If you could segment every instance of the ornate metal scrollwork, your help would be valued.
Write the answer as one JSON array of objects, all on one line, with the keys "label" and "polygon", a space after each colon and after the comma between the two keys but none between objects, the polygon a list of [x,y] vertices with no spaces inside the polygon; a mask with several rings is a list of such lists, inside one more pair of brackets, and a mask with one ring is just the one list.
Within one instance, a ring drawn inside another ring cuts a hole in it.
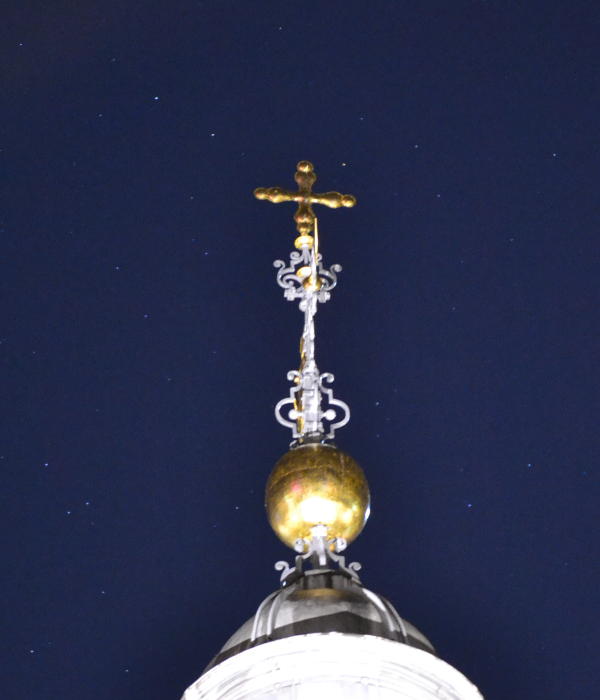
[{"label": "ornate metal scrollwork", "polygon": [[292,583],[303,575],[305,563],[309,563],[315,568],[323,568],[335,563],[338,569],[346,574],[355,581],[360,582],[358,572],[363,566],[358,562],[352,562],[346,565],[344,556],[339,554],[347,548],[346,540],[342,538],[327,539],[327,526],[320,525],[313,528],[312,538],[297,540],[295,548],[298,554],[295,558],[293,566],[282,560],[275,563],[274,569],[281,571],[280,580],[284,586]]},{"label": "ornate metal scrollwork", "polygon": [[[275,411],[276,420],[282,425],[292,430],[294,440],[309,435],[319,435],[324,439],[334,439],[335,430],[346,425],[350,419],[350,409],[346,403],[333,397],[333,390],[329,387],[323,386],[323,382],[332,383],[334,379],[334,375],[330,373],[319,374],[317,379],[310,375],[302,376],[298,370],[290,370],[287,375],[287,379],[293,383],[289,396],[282,399],[276,404]],[[302,392],[305,401],[299,402],[299,396]],[[326,408],[320,405],[325,398]],[[285,407],[290,407],[286,414]],[[301,404],[302,408],[298,409]]]},{"label": "ornate metal scrollwork", "polygon": [[[324,373],[320,375],[319,382],[320,389],[326,395],[329,405],[334,407],[327,410],[323,415],[326,420],[330,421],[329,430],[327,437],[332,439],[336,430],[346,425],[350,419],[350,408],[346,403],[333,397],[333,390],[329,387],[324,387],[322,382],[333,383],[335,376],[331,373]],[[343,413],[343,417],[337,420],[338,416],[338,409]]]},{"label": "ornate metal scrollwork", "polygon": [[315,360],[315,338],[314,319],[319,304],[330,300],[331,292],[337,284],[337,275],[342,269],[338,263],[327,269],[323,267],[321,254],[316,250],[317,240],[306,236],[300,250],[291,251],[288,265],[282,260],[274,261],[277,283],[284,291],[285,298],[291,301],[299,300],[299,307],[304,315],[304,326],[301,345],[301,364],[299,369],[288,372],[287,377],[293,384],[287,397],[280,400],[275,407],[275,417],[280,424],[292,430],[294,440],[313,439],[333,439],[336,430],[347,424],[350,418],[350,410],[347,404],[333,396],[333,390],[327,385],[335,381],[332,373],[320,373]]},{"label": "ornate metal scrollwork", "polygon": [[[278,270],[276,278],[278,285],[284,289],[284,296],[287,300],[304,299],[306,295],[306,290],[304,286],[304,279],[301,273],[303,269],[309,269],[313,263],[311,253],[306,245],[301,251],[291,251],[290,256],[290,261],[288,265],[282,260],[275,260],[272,265]],[[316,261],[316,274],[319,280],[319,288],[315,293],[318,301],[324,303],[330,299],[330,292],[337,284],[337,276],[342,270],[342,266],[334,263],[328,270],[322,266],[322,255],[318,253]]]}]

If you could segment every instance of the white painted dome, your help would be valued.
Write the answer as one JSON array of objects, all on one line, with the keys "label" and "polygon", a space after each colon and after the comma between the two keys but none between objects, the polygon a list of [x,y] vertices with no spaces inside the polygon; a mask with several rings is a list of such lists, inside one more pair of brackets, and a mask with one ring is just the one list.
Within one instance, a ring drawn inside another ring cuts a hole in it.
[{"label": "white painted dome", "polygon": [[199,678],[185,693],[182,700],[333,700],[338,699],[349,700],[483,700],[477,688],[458,671],[429,652],[394,641],[369,635],[360,635],[333,633],[322,633],[293,636],[259,645],[226,659]]}]

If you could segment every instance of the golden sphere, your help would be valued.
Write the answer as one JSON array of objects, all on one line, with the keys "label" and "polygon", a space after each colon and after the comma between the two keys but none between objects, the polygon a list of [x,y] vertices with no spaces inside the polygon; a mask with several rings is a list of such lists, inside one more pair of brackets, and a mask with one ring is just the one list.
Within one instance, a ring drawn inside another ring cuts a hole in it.
[{"label": "golden sphere", "polygon": [[297,171],[305,173],[309,173],[313,172],[314,168],[313,164],[311,162],[307,161],[300,161],[297,165]]},{"label": "golden sphere", "polygon": [[312,249],[314,242],[312,235],[300,235],[294,240],[294,244],[297,249],[301,250],[304,246],[310,249]]},{"label": "golden sphere", "polygon": [[290,450],[279,459],[267,481],[265,503],[270,524],[277,535],[288,546],[293,547],[297,539],[311,538],[311,528],[317,525],[326,525],[328,537],[344,538],[351,543],[360,533],[369,515],[370,494],[367,481],[361,468],[352,457],[332,446],[321,444],[306,444]]}]

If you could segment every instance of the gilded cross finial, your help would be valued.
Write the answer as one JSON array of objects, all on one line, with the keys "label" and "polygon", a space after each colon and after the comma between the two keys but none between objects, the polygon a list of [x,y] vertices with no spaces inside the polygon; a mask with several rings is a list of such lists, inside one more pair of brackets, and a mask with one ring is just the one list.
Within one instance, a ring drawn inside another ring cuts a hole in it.
[{"label": "gilded cross finial", "polygon": [[[307,243],[312,245],[312,238],[311,233],[314,229],[315,215],[312,208],[312,204],[322,204],[330,208],[351,207],[357,203],[354,196],[333,191],[320,194],[312,192],[312,187],[317,178],[313,164],[307,161],[302,161],[297,164],[297,170],[294,177],[299,189],[295,192],[278,187],[256,188],[253,193],[257,199],[265,199],[275,203],[287,201],[293,201],[299,203],[294,218],[300,235],[296,241],[296,247],[298,248]],[[301,240],[304,235],[307,239]]]},{"label": "gilded cross finial", "polygon": [[295,201],[299,205],[294,218],[300,235],[293,241],[296,249],[291,251],[288,264],[282,260],[273,261],[277,271],[277,283],[284,291],[284,297],[290,301],[298,300],[300,310],[304,316],[304,325],[300,345],[300,369],[290,371],[287,376],[292,385],[289,390],[289,395],[278,402],[275,407],[275,415],[278,422],[292,430],[295,445],[322,442],[334,438],[335,430],[347,424],[350,417],[350,410],[346,403],[334,397],[330,385],[334,379],[334,374],[320,372],[315,359],[315,317],[319,304],[328,301],[337,282],[337,275],[341,270],[341,265],[335,264],[328,269],[324,267],[322,255],[319,251],[319,237],[318,224],[311,204],[318,203],[334,208],[354,206],[356,199],[351,195],[343,195],[337,192],[318,194],[312,193],[312,186],[316,180],[313,165],[307,161],[301,161],[297,166],[295,177],[299,189],[296,193],[277,187],[255,189],[254,194],[259,199],[267,199],[272,202]]}]

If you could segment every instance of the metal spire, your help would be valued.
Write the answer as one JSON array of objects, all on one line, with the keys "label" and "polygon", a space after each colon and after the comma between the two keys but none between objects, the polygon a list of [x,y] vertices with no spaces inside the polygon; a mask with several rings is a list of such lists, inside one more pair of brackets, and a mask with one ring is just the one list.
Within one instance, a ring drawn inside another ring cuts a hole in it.
[{"label": "metal spire", "polygon": [[300,203],[294,217],[300,235],[294,240],[295,250],[290,253],[289,266],[282,260],[276,260],[273,264],[277,271],[277,282],[284,290],[284,297],[290,301],[299,300],[299,308],[304,314],[304,325],[300,343],[300,369],[288,371],[287,378],[293,383],[289,395],[278,402],[275,408],[275,417],[280,424],[291,429],[295,444],[323,441],[334,437],[335,430],[347,424],[350,418],[350,410],[347,403],[333,397],[333,391],[328,385],[335,381],[332,373],[320,373],[315,360],[315,329],[314,320],[319,304],[330,300],[332,289],[337,285],[337,275],[342,269],[340,265],[334,264],[328,269],[324,268],[319,250],[318,223],[311,206],[316,202],[332,208],[353,206],[356,202],[354,196],[331,192],[314,195],[311,190],[316,177],[312,163],[301,161],[297,166],[295,178],[299,186],[299,192],[293,192],[277,187],[255,189],[254,194],[259,199],[267,199],[272,202],[293,201]]}]

